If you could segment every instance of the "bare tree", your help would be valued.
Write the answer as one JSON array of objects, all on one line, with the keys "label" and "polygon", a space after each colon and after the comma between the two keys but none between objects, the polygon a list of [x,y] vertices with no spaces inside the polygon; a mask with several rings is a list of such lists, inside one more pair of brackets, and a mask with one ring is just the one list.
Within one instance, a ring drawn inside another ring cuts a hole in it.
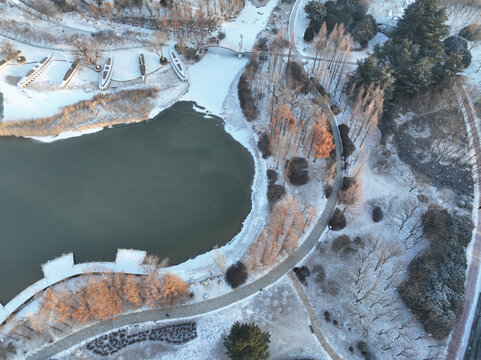
[{"label": "bare tree", "polygon": [[100,49],[97,42],[91,40],[79,39],[73,42],[71,51],[74,56],[80,59],[86,64],[91,64],[96,65],[100,54]]}]

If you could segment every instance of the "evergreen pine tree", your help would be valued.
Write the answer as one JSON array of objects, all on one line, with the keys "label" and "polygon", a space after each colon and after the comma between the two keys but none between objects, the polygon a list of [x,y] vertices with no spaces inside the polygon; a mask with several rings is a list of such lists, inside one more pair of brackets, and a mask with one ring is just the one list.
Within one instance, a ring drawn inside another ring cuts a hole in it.
[{"label": "evergreen pine tree", "polygon": [[432,62],[431,58],[421,56],[420,46],[413,44],[409,39],[405,39],[399,42],[391,40],[387,41],[382,48],[376,48],[375,53],[382,64],[388,64],[396,81],[396,92],[406,95],[414,95],[421,91],[426,90],[434,81],[431,72]]},{"label": "evergreen pine tree", "polygon": [[366,89],[373,83],[381,88],[384,92],[385,103],[387,104],[393,97],[395,81],[390,68],[388,64],[379,64],[377,58],[373,55],[371,55],[365,59],[358,62],[358,66],[355,72],[350,77],[346,85],[346,91],[350,90],[352,86],[358,88],[363,85]]},{"label": "evergreen pine tree", "polygon": [[231,328],[230,334],[224,338],[224,345],[227,349],[226,354],[233,360],[266,360],[270,356],[268,351],[270,340],[270,334],[267,332],[262,332],[260,328],[254,323],[250,323],[242,324],[236,321]]},{"label": "evergreen pine tree", "polygon": [[317,0],[311,0],[305,5],[304,9],[306,13],[308,18],[311,20],[315,20],[319,22],[322,22],[325,18],[327,13],[324,4]]},{"label": "evergreen pine tree", "polygon": [[395,30],[393,34],[393,39],[399,41],[406,39],[410,40],[414,45],[419,45],[424,56],[437,57],[443,54],[443,45],[441,41],[448,33],[449,27],[444,23],[447,19],[445,9],[438,6],[437,0],[417,0],[407,7],[402,18],[398,22]]}]

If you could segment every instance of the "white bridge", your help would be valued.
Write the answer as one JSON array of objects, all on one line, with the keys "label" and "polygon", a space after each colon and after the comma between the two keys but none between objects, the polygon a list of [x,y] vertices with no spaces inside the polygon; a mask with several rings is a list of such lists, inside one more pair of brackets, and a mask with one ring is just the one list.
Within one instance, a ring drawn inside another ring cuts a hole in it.
[{"label": "white bridge", "polygon": [[216,42],[209,42],[204,44],[199,48],[199,52],[203,50],[207,50],[209,48],[220,48],[228,50],[237,54],[238,54],[240,58],[242,55],[251,55],[253,46],[246,46],[242,44],[242,42],[235,44],[223,41],[220,41]]}]

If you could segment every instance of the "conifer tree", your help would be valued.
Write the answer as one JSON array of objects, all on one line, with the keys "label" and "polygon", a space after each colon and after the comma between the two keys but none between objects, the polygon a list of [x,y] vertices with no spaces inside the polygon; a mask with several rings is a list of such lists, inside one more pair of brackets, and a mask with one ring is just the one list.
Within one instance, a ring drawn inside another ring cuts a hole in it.
[{"label": "conifer tree", "polygon": [[268,352],[270,340],[270,334],[267,332],[263,332],[255,323],[250,323],[242,324],[236,321],[231,328],[230,334],[224,338],[224,345],[227,349],[226,354],[233,360],[266,360],[269,356],[269,352]]},{"label": "conifer tree", "polygon": [[439,7],[437,0],[417,0],[407,7],[402,18],[398,22],[392,38],[397,41],[401,41],[404,39],[410,40],[414,45],[419,45],[423,56],[436,57],[440,56],[443,51],[443,45],[441,41],[448,33],[449,28],[445,23],[447,19],[445,9]]},{"label": "conifer tree", "polygon": [[373,83],[384,91],[384,99],[388,102],[392,99],[395,88],[395,79],[392,73],[392,70],[388,64],[379,64],[376,56],[372,55],[360,61],[356,70],[350,77],[348,82],[346,84],[346,90],[350,91],[352,87],[358,89],[362,86],[366,89]]}]

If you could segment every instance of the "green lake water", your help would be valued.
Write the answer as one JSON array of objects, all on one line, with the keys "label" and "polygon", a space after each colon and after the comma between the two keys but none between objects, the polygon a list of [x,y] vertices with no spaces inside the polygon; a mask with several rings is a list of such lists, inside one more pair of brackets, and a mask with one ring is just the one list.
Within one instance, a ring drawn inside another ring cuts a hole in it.
[{"label": "green lake water", "polygon": [[239,231],[251,208],[251,187],[254,171],[253,159],[246,149],[225,132],[222,120],[218,118],[207,118],[193,109],[194,103],[179,102],[146,123],[121,125],[92,134],[46,144],[20,138],[0,138],[0,301],[4,304],[20,291],[42,277],[40,264],[68,252],[73,252],[76,262],[114,260],[117,248],[129,248],[145,250],[162,258],[169,257],[173,265],[230,241]]}]

